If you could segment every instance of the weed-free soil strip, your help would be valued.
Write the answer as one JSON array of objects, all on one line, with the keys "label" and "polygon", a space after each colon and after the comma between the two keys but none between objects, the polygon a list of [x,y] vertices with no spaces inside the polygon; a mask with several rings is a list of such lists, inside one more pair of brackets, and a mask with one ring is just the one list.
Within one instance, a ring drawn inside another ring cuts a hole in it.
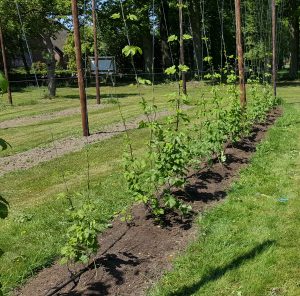
[{"label": "weed-free soil strip", "polygon": [[[172,260],[180,252],[196,237],[197,229],[193,222],[193,218],[182,220],[180,216],[170,215],[163,226],[156,225],[151,217],[147,216],[143,205],[135,205],[132,210],[133,216],[133,225],[129,226],[117,219],[113,222],[113,226],[101,235],[99,239],[101,248],[89,269],[81,266],[68,266],[76,273],[85,268],[83,273],[54,295],[136,295],[145,295],[147,290],[154,283],[158,281],[165,271],[172,267]],[[252,155],[256,150],[256,146],[263,138],[268,129],[283,112],[278,108],[269,113],[266,123],[254,127],[251,135],[235,145],[228,145],[226,149],[227,160],[225,164],[221,164],[217,161],[211,166],[190,175],[190,182],[185,191],[176,192],[177,195],[190,202],[196,215],[206,210],[223,200],[230,185],[236,178],[240,170],[247,165]],[[32,296],[49,295],[55,288],[68,281],[71,276],[67,266],[61,266],[58,262],[54,265],[41,271],[23,287],[15,291],[15,295],[23,295]]]}]

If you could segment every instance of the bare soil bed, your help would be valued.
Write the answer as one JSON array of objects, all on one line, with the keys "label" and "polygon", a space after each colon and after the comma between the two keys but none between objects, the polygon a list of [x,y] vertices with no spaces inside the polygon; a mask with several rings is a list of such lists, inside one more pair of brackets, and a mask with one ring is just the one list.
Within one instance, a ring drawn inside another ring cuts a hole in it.
[{"label": "bare soil bed", "polygon": [[[183,220],[174,214],[170,214],[163,225],[157,225],[147,213],[142,205],[135,205],[132,210],[134,218],[131,227],[117,219],[113,222],[113,226],[99,237],[101,248],[91,265],[87,267],[77,266],[71,268],[81,275],[70,280],[71,276],[67,266],[62,266],[58,263],[41,271],[23,287],[15,291],[15,295],[60,295],[146,295],[146,290],[162,276],[164,272],[172,267],[172,260],[179,252],[183,251],[196,236],[197,228],[193,222],[197,214],[207,210],[223,200],[229,187],[237,177],[240,170],[246,166],[256,149],[256,145],[262,140],[268,129],[281,114],[282,110],[278,108],[269,113],[266,123],[254,126],[251,135],[235,145],[227,145],[226,152],[227,162],[221,165],[217,160],[211,167],[206,166],[198,172],[191,172],[189,184],[184,191],[175,192],[175,194],[188,201],[193,207],[194,215],[188,219]],[[69,281],[68,285],[55,293],[55,288]]]}]

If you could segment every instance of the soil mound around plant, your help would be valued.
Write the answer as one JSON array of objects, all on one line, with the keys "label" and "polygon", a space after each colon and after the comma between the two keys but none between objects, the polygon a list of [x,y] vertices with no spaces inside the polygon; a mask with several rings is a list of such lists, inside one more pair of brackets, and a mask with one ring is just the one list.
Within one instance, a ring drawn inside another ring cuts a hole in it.
[{"label": "soil mound around plant", "polygon": [[[15,291],[15,295],[38,296],[50,295],[64,283],[70,282],[52,295],[123,295],[145,295],[150,286],[159,280],[165,271],[171,269],[174,257],[184,250],[190,242],[196,238],[197,232],[196,223],[193,223],[198,214],[205,211],[226,199],[227,192],[231,184],[238,177],[239,171],[247,165],[257,146],[264,137],[268,129],[282,113],[281,107],[270,111],[266,123],[254,126],[251,135],[234,145],[228,144],[226,150],[226,163],[220,164],[216,159],[211,166],[207,166],[196,172],[191,172],[189,185],[184,190],[175,192],[176,195],[187,201],[192,205],[194,213],[190,218],[183,219],[175,214],[169,214],[162,225],[157,225],[147,213],[143,205],[136,205],[132,208],[133,220],[130,226],[116,219],[111,227],[100,236],[99,240],[101,248],[89,267],[77,266],[72,266],[73,274],[70,273],[67,266],[62,266],[58,263],[41,271],[23,287]],[[73,277],[78,272],[78,276]]]}]

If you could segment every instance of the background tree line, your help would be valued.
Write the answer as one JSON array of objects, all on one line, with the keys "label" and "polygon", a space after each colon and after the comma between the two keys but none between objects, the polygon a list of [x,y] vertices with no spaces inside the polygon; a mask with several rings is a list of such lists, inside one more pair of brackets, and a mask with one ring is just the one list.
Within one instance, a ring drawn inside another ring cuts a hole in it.
[{"label": "background tree line", "polygon": [[[0,4],[0,24],[4,34],[9,66],[16,57],[23,58],[25,70],[29,73],[30,67],[25,57],[28,52],[25,36],[30,42],[30,51],[40,51],[47,68],[50,91],[55,94],[55,72],[56,66],[53,47],[51,40],[60,29],[67,28],[70,32],[64,47],[64,52],[67,63],[65,67],[72,70],[75,66],[74,42],[72,32],[71,4],[69,0],[20,0],[16,1],[2,0]],[[216,70],[224,65],[228,56],[236,56],[235,40],[234,0],[190,0],[186,2],[187,7],[184,11],[184,30],[194,38],[185,43],[186,63],[195,73],[207,70],[209,66],[204,57],[211,57],[212,65]],[[152,63],[154,57],[155,67],[155,72],[160,73],[174,63],[178,63],[179,56],[178,51],[179,44],[168,42],[168,36],[173,35],[179,35],[179,25],[177,0],[123,0],[125,13],[137,15],[138,20],[128,22],[128,32],[132,43],[143,49],[143,55],[136,60],[137,69],[147,73],[152,72]],[[269,0],[243,0],[242,5],[244,42],[246,65],[258,71],[265,71],[270,63],[271,55],[271,12]],[[119,71],[126,73],[131,72],[131,66],[128,60],[122,54],[122,49],[127,43],[123,19],[112,19],[112,15],[120,12],[120,0],[103,0],[97,2],[98,35],[100,56],[115,56]],[[278,18],[278,38],[279,68],[290,65],[289,76],[292,80],[298,77],[299,59],[299,30],[300,0],[277,0]],[[90,1],[79,0],[83,56],[88,57],[93,55],[93,42],[91,8]],[[17,2],[20,14],[16,8]]]}]

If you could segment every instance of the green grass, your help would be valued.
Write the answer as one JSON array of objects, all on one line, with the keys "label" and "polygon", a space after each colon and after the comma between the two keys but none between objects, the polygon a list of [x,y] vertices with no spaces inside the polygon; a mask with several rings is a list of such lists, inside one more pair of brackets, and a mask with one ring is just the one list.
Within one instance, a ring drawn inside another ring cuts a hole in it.
[{"label": "green grass", "polygon": [[[26,125],[1,130],[1,137],[11,144],[12,148],[3,152],[2,156],[12,155],[35,147],[49,145],[53,138],[60,139],[71,136],[80,137],[82,133],[81,126],[81,115],[78,113],[71,115],[63,116],[53,119],[42,120]],[[52,100],[48,100],[42,99],[42,90],[36,89],[13,94],[17,105],[9,108],[7,105],[0,113],[0,119],[1,121],[43,114],[48,114],[56,111],[60,111],[79,107],[78,90],[75,88],[60,88],[58,91],[58,97]],[[122,113],[127,120],[138,116],[142,113],[142,109],[139,103],[140,99],[136,86],[122,86],[114,89],[107,87],[102,88],[102,96],[105,98],[120,98]],[[92,109],[89,113],[90,130],[93,133],[108,125],[120,122],[120,114],[117,104],[111,105],[104,105],[104,109],[98,110]],[[155,89],[155,100],[159,110],[164,109],[168,107],[168,95],[174,91],[174,85],[158,85]],[[209,89],[203,86],[202,90],[191,85],[190,90],[191,97],[195,99],[200,98],[202,93]],[[152,87],[141,87],[141,93],[147,101],[152,101]],[[28,96],[38,103],[31,105],[19,106],[21,99],[25,102],[29,101]],[[96,105],[92,95],[94,89],[88,88],[87,92],[92,99],[89,100],[89,106]],[[104,102],[110,100],[104,99]]]},{"label": "green grass", "polygon": [[[300,243],[300,130],[300,104],[298,88],[284,88],[279,91],[287,100],[285,107],[285,114],[277,123],[260,146],[249,167],[242,172],[239,180],[233,185],[225,202],[199,217],[199,233],[197,241],[192,243],[185,254],[176,259],[173,271],[165,275],[158,285],[150,291],[149,295],[187,296],[192,295],[241,295],[245,296],[282,295],[296,296],[300,294],[300,271],[299,267],[300,257],[299,247]],[[288,198],[287,202],[280,202],[279,198]]]}]

